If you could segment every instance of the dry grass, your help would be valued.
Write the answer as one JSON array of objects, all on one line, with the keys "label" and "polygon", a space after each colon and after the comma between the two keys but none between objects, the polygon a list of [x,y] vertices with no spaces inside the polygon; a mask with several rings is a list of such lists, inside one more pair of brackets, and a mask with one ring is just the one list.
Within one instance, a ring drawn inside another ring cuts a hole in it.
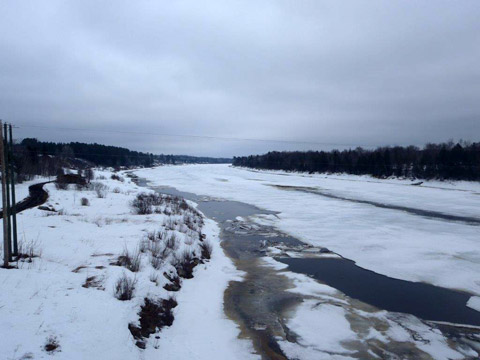
[{"label": "dry grass", "polygon": [[114,295],[118,300],[125,301],[130,300],[133,298],[137,281],[136,277],[132,278],[128,277],[124,272],[121,277],[117,281],[115,285],[114,291]]},{"label": "dry grass", "polygon": [[42,252],[40,244],[40,242],[37,237],[37,239],[36,240],[26,241],[25,239],[18,242],[18,255],[17,260],[27,262],[31,263],[35,257],[40,257]]},{"label": "dry grass", "polygon": [[201,254],[202,259],[211,259],[211,255],[213,251],[213,247],[211,243],[207,241],[200,242]]},{"label": "dry grass", "polygon": [[129,270],[133,272],[137,272],[140,270],[141,262],[141,253],[138,248],[132,252],[131,252],[125,247],[122,253],[118,258],[116,265],[123,266]]}]

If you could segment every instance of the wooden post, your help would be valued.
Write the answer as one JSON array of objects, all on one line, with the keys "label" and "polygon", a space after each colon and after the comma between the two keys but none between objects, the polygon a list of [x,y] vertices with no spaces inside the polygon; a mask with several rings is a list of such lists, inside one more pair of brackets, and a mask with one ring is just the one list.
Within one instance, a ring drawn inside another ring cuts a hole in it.
[{"label": "wooden post", "polygon": [[0,119],[0,155],[2,175],[2,194],[3,216],[3,233],[4,263],[4,268],[9,266],[10,253],[9,255],[8,232],[9,232],[7,218],[7,203],[6,194],[7,190],[6,185],[6,167],[4,155],[3,140],[3,129],[2,122]]},{"label": "wooden post", "polygon": [[11,196],[12,203],[11,210],[13,238],[13,249],[12,256],[18,256],[17,228],[16,215],[16,207],[15,184],[15,179],[13,159],[13,143],[12,126],[13,125],[9,124],[9,157],[10,161],[9,164],[10,174]]}]

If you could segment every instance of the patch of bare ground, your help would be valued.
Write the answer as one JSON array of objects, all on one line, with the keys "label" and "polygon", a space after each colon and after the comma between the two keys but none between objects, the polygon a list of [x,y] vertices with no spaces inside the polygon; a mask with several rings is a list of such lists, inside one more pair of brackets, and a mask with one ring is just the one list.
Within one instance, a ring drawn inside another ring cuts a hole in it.
[{"label": "patch of bare ground", "polygon": [[171,275],[165,272],[162,274],[171,282],[164,285],[164,289],[168,291],[179,291],[181,287],[180,280],[180,278],[179,277],[175,275]]},{"label": "patch of bare ground", "polygon": [[93,257],[96,257],[109,256],[113,256],[115,254],[111,253],[98,253],[100,254],[95,253],[95,254],[90,255]]},{"label": "patch of bare ground", "polygon": [[95,288],[99,290],[104,290],[103,281],[104,279],[100,277],[96,276],[90,276],[86,278],[85,282],[82,286],[82,287],[87,288]]},{"label": "patch of bare ground", "polygon": [[145,298],[139,314],[139,325],[137,325],[130,323],[128,327],[133,337],[137,340],[136,345],[140,348],[145,349],[146,345],[144,340],[164,327],[173,325],[174,317],[172,310],[174,308],[178,305],[176,301],[173,297],[166,299],[155,299]]},{"label": "patch of bare ground", "polygon": [[53,353],[59,351],[60,351],[60,345],[56,337],[54,336],[49,336],[46,341],[45,345],[44,346],[44,350],[48,353]]},{"label": "patch of bare ground", "polygon": [[81,265],[72,270],[73,273],[78,273],[83,269],[87,268],[87,266],[85,265]]}]

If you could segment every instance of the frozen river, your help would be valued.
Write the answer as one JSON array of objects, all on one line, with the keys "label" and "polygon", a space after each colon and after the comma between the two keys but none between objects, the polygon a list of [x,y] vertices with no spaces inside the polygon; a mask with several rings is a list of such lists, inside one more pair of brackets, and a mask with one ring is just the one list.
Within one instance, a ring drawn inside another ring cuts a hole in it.
[{"label": "frozen river", "polygon": [[444,287],[461,290],[480,295],[480,244],[480,226],[459,221],[453,221],[414,214],[400,210],[380,208],[372,205],[330,198],[303,191],[286,191],[278,186],[302,187],[352,199],[374,201],[379,203],[437,212],[448,215],[480,219],[480,184],[463,182],[454,184],[437,182],[425,183],[421,186],[410,186],[411,181],[391,180],[376,180],[368,177],[309,175],[258,172],[221,165],[190,165],[186,166],[168,166],[138,171],[138,175],[146,177],[155,185],[171,186],[183,191],[247,203],[269,211],[278,212],[278,216],[263,216],[260,220],[311,245],[326,247],[354,261],[361,267],[395,278],[429,283]]},{"label": "frozen river", "polygon": [[[191,194],[182,194],[199,203],[199,207],[207,216],[215,218],[223,226],[226,253],[237,260],[249,254],[264,256],[265,252],[290,265],[289,270],[309,275],[341,291],[337,293],[323,288],[312,295],[311,288],[322,285],[309,283],[308,279],[289,276],[297,286],[296,290],[288,290],[288,284],[269,270],[284,271],[279,263],[263,268],[264,276],[258,277],[260,265],[237,261],[237,267],[247,272],[250,283],[249,291],[257,291],[255,297],[246,296],[246,284],[230,286],[230,296],[237,299],[236,310],[243,309],[244,330],[265,333],[265,327],[274,329],[261,341],[268,343],[270,339],[279,338],[279,354],[309,358],[325,353],[348,357],[364,356],[376,347],[368,343],[379,339],[362,339],[363,347],[355,343],[362,337],[353,329],[352,321],[376,331],[383,326],[378,323],[383,321],[390,330],[382,334],[397,355],[406,351],[433,354],[435,358],[465,358],[449,347],[438,333],[431,333],[413,318],[404,318],[388,313],[371,317],[359,312],[372,311],[363,307],[370,305],[391,311],[409,313],[424,319],[475,325],[480,325],[479,312],[464,306],[471,294],[479,294],[478,274],[480,261],[478,241],[480,216],[477,209],[480,204],[477,184],[461,183],[452,184],[430,183],[420,186],[411,186],[409,181],[394,180],[380,181],[369,178],[345,176],[299,175],[257,172],[220,165],[196,165],[158,168],[138,171],[137,175],[145,177],[154,185],[174,187]],[[306,324],[295,324],[307,311],[314,317],[321,315],[322,311],[312,312],[311,300],[316,298],[333,305],[344,302],[343,310],[330,309],[327,316],[338,315],[338,328],[342,327],[342,318],[347,320],[349,329],[338,329],[338,345],[330,347],[343,350],[314,349],[315,342],[309,346],[306,332],[319,331]],[[315,248],[325,247],[375,272],[365,270],[340,259],[303,258],[287,246],[299,245],[294,242],[310,244]],[[266,305],[274,314],[273,318],[266,315],[269,311],[246,312],[253,302],[261,306],[262,298],[275,297],[273,308]],[[417,334],[412,341],[412,348],[400,346],[401,336],[393,334],[396,326]],[[240,235],[244,241],[234,246],[233,238],[225,230],[232,221],[239,231],[253,225],[257,232],[233,232],[237,241]],[[300,302],[294,314],[285,314],[292,304]],[[275,229],[281,234],[259,234],[263,229]],[[206,195],[210,197],[206,202],[196,195]],[[415,345],[415,338],[424,339]],[[262,208],[249,207],[242,202]]]}]

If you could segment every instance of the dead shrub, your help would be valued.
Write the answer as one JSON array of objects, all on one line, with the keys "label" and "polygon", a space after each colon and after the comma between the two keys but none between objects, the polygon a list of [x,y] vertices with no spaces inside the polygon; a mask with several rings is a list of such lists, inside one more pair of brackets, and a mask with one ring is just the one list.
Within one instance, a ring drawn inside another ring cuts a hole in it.
[{"label": "dead shrub", "polygon": [[202,259],[211,259],[211,255],[213,250],[213,247],[211,243],[207,241],[200,242],[201,254]]},{"label": "dead shrub", "polygon": [[141,193],[132,201],[131,206],[136,214],[141,214],[162,213],[166,215],[181,215],[185,211],[190,211],[195,212],[195,210],[189,207],[185,200],[179,197],[155,193],[146,194],[148,193]]},{"label": "dead shrub", "polygon": [[41,255],[41,250],[39,241],[38,240],[27,241],[23,240],[18,243],[18,253],[17,260],[31,263],[32,261],[33,263],[33,258],[40,257]]},{"label": "dead shrub", "polygon": [[193,257],[191,250],[185,249],[180,256],[176,258],[174,266],[177,272],[178,276],[187,279],[193,278],[193,269],[198,265],[199,261],[198,259]]},{"label": "dead shrub", "polygon": [[90,202],[89,202],[88,198],[83,197],[82,199],[81,197],[81,206],[90,206]]},{"label": "dead shrub", "polygon": [[149,232],[147,235],[147,239],[152,242],[162,242],[166,237],[166,233],[163,231],[152,231],[154,232]]},{"label": "dead shrub", "polygon": [[128,277],[124,272],[122,275],[117,281],[115,285],[114,291],[114,295],[117,299],[122,301],[131,300],[133,297],[137,280],[136,279],[135,277],[133,278]]},{"label": "dead shrub", "polygon": [[97,198],[106,198],[108,191],[108,187],[104,186],[106,187],[99,189],[101,188],[98,188],[94,191],[96,191]]},{"label": "dead shrub", "polygon": [[163,196],[157,193],[141,193],[136,196],[136,198],[132,201],[131,205],[135,213],[141,215],[148,214],[152,214],[153,212],[157,212],[157,207],[158,207],[164,204],[164,200]]},{"label": "dead shrub", "polygon": [[167,252],[164,251],[165,245],[159,242],[151,242],[149,248],[150,251],[153,257],[162,258],[166,257],[163,255]]},{"label": "dead shrub", "polygon": [[171,250],[172,252],[178,249],[179,244],[178,246],[176,235],[175,234],[171,234],[167,239],[165,242],[165,248]]},{"label": "dead shrub", "polygon": [[141,252],[137,249],[131,253],[126,247],[125,247],[122,253],[118,258],[117,263],[114,265],[123,266],[133,272],[138,272],[140,268],[141,262]]},{"label": "dead shrub", "polygon": [[149,250],[150,244],[150,243],[148,239],[143,239],[145,240],[140,241],[139,246],[139,251],[142,253],[146,253],[147,250]]},{"label": "dead shrub", "polygon": [[166,230],[172,230],[170,231],[176,230],[176,228],[178,224],[176,220],[171,217],[166,220],[165,225]]},{"label": "dead shrub", "polygon": [[116,174],[112,174],[111,177],[112,180],[116,180],[122,182],[124,182],[124,178]]},{"label": "dead shrub", "polygon": [[186,210],[190,207],[189,206],[185,200],[183,199],[181,199],[179,203],[179,208],[185,211]]},{"label": "dead shrub", "polygon": [[162,266],[164,262],[164,259],[160,257],[157,257],[152,255],[150,258],[150,260],[151,264],[154,269],[159,270]]},{"label": "dead shrub", "polygon": [[141,193],[131,202],[131,206],[133,209],[135,214],[142,215],[151,214],[153,211],[152,206],[149,201],[148,201],[144,198],[140,197]]},{"label": "dead shrub", "polygon": [[152,231],[152,232],[147,233],[147,239],[153,242],[157,241],[157,233],[156,231]]},{"label": "dead shrub", "polygon": [[98,198],[105,198],[108,192],[109,188],[105,184],[98,182],[91,182],[88,187],[90,189],[96,192]]}]

